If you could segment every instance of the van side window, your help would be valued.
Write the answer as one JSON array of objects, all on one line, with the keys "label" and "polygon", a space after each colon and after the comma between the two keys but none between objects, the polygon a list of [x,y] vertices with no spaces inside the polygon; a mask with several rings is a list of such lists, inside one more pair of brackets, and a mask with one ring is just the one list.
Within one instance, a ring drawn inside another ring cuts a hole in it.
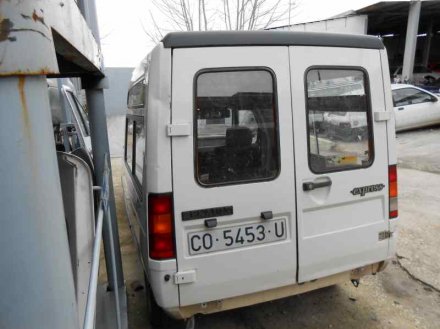
[{"label": "van side window", "polygon": [[134,122],[131,118],[127,118],[126,121],[126,133],[125,154],[125,160],[132,173],[133,171],[133,148],[135,147],[134,132]]},{"label": "van side window", "polygon": [[126,157],[126,161],[132,175],[140,186],[143,182],[143,172],[145,149],[146,145],[144,123],[144,113],[148,110],[144,107],[147,103],[148,87],[148,66],[147,68],[147,72],[130,87],[127,96],[127,104],[128,112],[127,117],[126,140],[126,149],[125,153]]},{"label": "van side window", "polygon": [[139,184],[142,184],[143,172],[144,159],[145,151],[145,135],[144,122],[143,117],[139,116],[127,116],[126,125],[126,132],[125,155],[125,160],[129,168],[131,173],[136,177]]},{"label": "van side window", "polygon": [[262,69],[244,70],[216,71],[203,71],[196,76],[196,92],[194,120],[195,142],[195,175],[198,182],[204,186],[221,185],[274,179],[278,174],[280,169],[279,160],[279,147],[275,83],[273,74],[268,70]]},{"label": "van side window", "polygon": [[363,70],[349,69],[338,69],[320,68],[318,69],[311,69],[306,73],[307,87],[307,109],[309,144],[309,165],[312,172],[321,173],[366,167],[373,163],[374,152],[370,114],[368,88],[366,75]]},{"label": "van side window", "polygon": [[144,161],[145,145],[145,132],[143,119],[140,117],[138,117],[135,122],[135,175],[141,185],[142,184],[143,170]]},{"label": "van side window", "polygon": [[128,92],[127,103],[127,107],[131,109],[140,108],[144,107],[145,89],[145,84],[146,84],[144,80],[140,80],[131,87]]}]

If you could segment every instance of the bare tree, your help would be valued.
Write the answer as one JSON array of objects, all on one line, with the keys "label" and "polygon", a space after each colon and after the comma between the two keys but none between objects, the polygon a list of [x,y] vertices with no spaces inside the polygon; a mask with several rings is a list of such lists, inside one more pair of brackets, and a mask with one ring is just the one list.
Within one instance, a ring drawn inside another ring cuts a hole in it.
[{"label": "bare tree", "polygon": [[298,6],[298,0],[205,0],[152,0],[153,7],[162,17],[163,22],[159,26],[157,17],[150,8],[149,16],[150,18],[150,23],[148,28],[144,27],[144,31],[152,41],[156,42],[160,41],[167,32],[174,31],[193,31],[197,30],[201,31],[216,30],[251,30],[264,29],[272,26],[279,22],[286,21],[290,24],[292,13]]}]

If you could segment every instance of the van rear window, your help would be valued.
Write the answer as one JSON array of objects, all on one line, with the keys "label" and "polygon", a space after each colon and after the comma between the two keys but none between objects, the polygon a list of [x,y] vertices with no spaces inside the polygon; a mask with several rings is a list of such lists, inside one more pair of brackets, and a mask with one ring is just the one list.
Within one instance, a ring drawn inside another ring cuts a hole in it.
[{"label": "van rear window", "polygon": [[279,174],[279,150],[277,122],[277,110],[275,100],[275,84],[272,72],[262,69],[254,70],[206,71],[197,74],[196,79],[195,120],[195,175],[198,182],[204,186],[231,184],[273,179]]},{"label": "van rear window", "polygon": [[370,166],[373,161],[374,152],[373,143],[366,75],[363,70],[346,69],[315,68],[306,72],[307,88],[307,108],[308,128],[309,164],[311,171],[315,173],[321,173],[366,167]]}]

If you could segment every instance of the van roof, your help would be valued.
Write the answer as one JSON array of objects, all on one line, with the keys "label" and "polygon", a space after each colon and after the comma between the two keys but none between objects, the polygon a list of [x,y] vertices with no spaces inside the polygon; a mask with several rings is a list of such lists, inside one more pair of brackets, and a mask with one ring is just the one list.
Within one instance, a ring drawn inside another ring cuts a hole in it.
[{"label": "van roof", "polygon": [[169,33],[164,37],[162,41],[165,48],[181,48],[204,47],[239,46],[287,46],[291,45],[302,46],[346,47],[351,48],[381,49],[385,48],[382,42],[378,37],[362,35],[346,34],[307,32],[275,31],[213,31],[191,32],[177,32]]}]

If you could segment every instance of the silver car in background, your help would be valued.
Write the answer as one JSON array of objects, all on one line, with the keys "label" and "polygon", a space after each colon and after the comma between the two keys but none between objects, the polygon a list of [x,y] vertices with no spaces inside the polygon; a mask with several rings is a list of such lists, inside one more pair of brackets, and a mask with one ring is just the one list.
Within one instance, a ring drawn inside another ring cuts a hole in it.
[{"label": "silver car in background", "polygon": [[440,107],[439,96],[416,86],[405,84],[391,84],[396,124],[396,131],[401,131],[416,128],[440,124]]}]

